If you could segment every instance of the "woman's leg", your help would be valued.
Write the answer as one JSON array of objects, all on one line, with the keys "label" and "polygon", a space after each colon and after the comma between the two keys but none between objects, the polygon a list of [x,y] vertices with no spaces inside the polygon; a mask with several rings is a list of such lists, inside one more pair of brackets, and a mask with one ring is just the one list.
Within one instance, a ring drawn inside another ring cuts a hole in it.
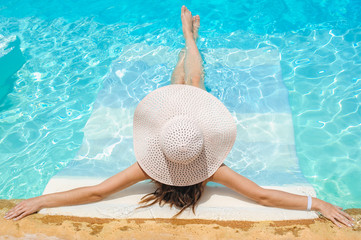
[{"label": "woman's leg", "polygon": [[[202,59],[193,36],[193,20],[191,12],[183,5],[181,12],[182,11],[181,15],[183,32],[186,44],[185,51],[184,65],[185,77],[185,83],[191,85],[201,88],[205,90],[204,83],[204,76],[202,63]],[[199,23],[199,15],[194,18]]]},{"label": "woman's leg", "polygon": [[[172,74],[171,80],[171,84],[185,84],[185,76],[184,63],[186,48],[182,48],[178,56],[178,61],[176,66]],[[199,16],[195,16],[192,20],[193,20],[192,25],[193,29],[193,37],[195,41],[196,42],[198,38],[198,32],[200,25],[200,20]]]},{"label": "woman's leg", "polygon": [[191,12],[187,8],[183,6],[181,14],[183,29],[184,37],[186,41],[186,47],[181,50],[178,57],[178,62],[173,72],[171,80],[171,84],[187,84],[199,87],[205,90],[204,85],[204,77],[202,63],[202,59],[200,55],[197,47],[196,42],[198,38],[198,32],[200,24],[200,20],[199,16],[192,17]]},{"label": "woman's leg", "polygon": [[184,69],[185,47],[180,52],[178,56],[178,61],[176,66],[172,74],[171,80],[171,84],[185,84],[184,77],[185,76]]}]

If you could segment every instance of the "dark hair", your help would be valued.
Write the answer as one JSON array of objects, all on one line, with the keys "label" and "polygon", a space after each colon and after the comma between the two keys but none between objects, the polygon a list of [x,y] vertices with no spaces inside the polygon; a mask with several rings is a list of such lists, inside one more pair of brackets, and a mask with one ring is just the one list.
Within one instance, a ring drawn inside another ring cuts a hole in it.
[{"label": "dark hair", "polygon": [[147,204],[138,208],[148,207],[153,205],[158,202],[160,206],[162,206],[168,203],[172,207],[173,205],[181,209],[177,214],[172,217],[176,217],[180,214],[187,208],[191,206],[194,214],[195,212],[195,207],[202,194],[204,188],[202,182],[194,185],[188,186],[173,186],[160,183],[156,181],[152,180],[157,186],[157,189],[152,193],[147,194],[141,198],[140,204]]}]

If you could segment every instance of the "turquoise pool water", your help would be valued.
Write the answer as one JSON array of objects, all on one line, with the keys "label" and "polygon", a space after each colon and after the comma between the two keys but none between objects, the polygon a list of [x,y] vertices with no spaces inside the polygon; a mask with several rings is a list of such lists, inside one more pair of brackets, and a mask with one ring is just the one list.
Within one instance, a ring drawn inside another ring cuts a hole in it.
[{"label": "turquoise pool water", "polygon": [[[0,34],[7,36],[15,34],[20,38],[22,51],[27,61],[15,76],[15,83],[7,97],[0,103],[0,198],[25,198],[41,194],[49,179],[71,161],[77,153],[83,140],[83,129],[93,109],[93,104],[112,63],[121,53],[125,47],[137,43],[166,46],[176,50],[183,46],[179,16],[182,3],[171,1],[82,1],[10,1],[0,3]],[[361,207],[361,192],[358,184],[361,180],[361,112],[360,108],[361,78],[361,28],[359,23],[361,19],[361,4],[357,1],[290,1],[188,1],[184,2],[192,12],[201,15],[201,24],[199,46],[201,52],[207,49],[226,48],[253,49],[267,47],[278,50],[281,56],[282,78],[288,90],[295,132],[297,154],[303,173],[316,190],[320,198],[345,207]],[[233,73],[224,73],[225,78]]]}]

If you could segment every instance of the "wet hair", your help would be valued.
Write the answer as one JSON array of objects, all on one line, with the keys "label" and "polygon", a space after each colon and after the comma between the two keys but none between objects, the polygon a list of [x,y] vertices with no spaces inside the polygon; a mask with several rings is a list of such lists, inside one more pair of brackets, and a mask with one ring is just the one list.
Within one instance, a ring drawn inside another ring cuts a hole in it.
[{"label": "wet hair", "polygon": [[181,209],[177,214],[172,217],[174,218],[181,214],[187,207],[191,207],[194,214],[195,212],[195,207],[197,203],[201,197],[204,187],[203,188],[202,182],[194,185],[186,186],[173,186],[160,183],[156,181],[152,180],[156,185],[156,190],[152,193],[147,194],[141,198],[140,204],[146,204],[138,208],[150,207],[158,202],[160,206],[164,206],[166,204],[170,204],[170,207],[174,206]]}]

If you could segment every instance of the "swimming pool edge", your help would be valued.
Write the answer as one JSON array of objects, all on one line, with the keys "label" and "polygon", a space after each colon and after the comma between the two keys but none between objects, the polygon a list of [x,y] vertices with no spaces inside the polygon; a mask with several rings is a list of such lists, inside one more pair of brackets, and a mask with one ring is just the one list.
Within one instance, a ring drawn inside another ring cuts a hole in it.
[{"label": "swimming pool edge", "polygon": [[232,239],[318,239],[359,239],[361,232],[361,209],[352,209],[346,210],[355,220],[355,226],[352,228],[338,228],[329,221],[324,219],[309,219],[274,221],[226,221],[191,219],[112,219],[66,216],[59,215],[55,216],[40,214],[34,214],[18,221],[5,220],[3,217],[6,211],[13,207],[17,203],[22,200],[0,200],[0,239],[27,239],[26,237],[33,239],[128,239]]}]

